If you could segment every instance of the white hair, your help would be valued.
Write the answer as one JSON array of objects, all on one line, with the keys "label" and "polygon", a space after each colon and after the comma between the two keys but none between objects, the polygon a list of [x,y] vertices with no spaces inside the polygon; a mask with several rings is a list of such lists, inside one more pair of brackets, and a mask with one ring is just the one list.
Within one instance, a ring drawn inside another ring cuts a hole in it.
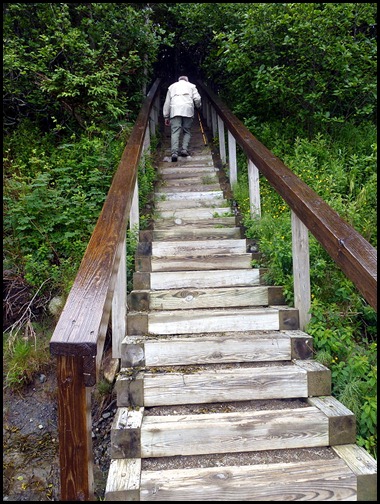
[{"label": "white hair", "polygon": [[178,80],[178,81],[183,80],[188,81],[188,77],[186,76],[180,76]]}]

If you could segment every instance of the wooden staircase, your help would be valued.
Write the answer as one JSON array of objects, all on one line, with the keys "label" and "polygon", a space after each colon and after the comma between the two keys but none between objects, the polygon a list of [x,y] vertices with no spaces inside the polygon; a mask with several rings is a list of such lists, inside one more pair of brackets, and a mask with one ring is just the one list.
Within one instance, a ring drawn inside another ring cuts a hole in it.
[{"label": "wooden staircase", "polygon": [[128,302],[127,335],[122,344],[121,368],[116,385],[118,408],[111,431],[111,462],[105,497],[107,501],[266,500],[376,500],[376,461],[355,444],[355,419],[354,414],[331,396],[331,375],[330,370],[312,359],[312,338],[299,329],[297,309],[285,305],[281,288],[263,284],[263,270],[250,267],[253,256],[221,188],[221,172],[215,167],[209,147],[203,145],[201,132],[195,128],[192,141],[192,158],[180,158],[177,163],[163,161],[158,164],[160,182],[155,194],[155,221],[153,230],[141,232],[136,259],[133,289]]}]

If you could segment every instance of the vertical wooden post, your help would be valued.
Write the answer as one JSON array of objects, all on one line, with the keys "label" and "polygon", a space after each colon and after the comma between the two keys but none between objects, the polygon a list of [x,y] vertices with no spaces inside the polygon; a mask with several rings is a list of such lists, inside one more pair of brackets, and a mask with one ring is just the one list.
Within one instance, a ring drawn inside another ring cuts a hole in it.
[{"label": "vertical wooden post", "polygon": [[311,304],[310,286],[309,257],[309,246],[308,229],[292,210],[291,212],[292,242],[293,266],[294,298],[295,307],[299,310],[299,319],[300,329],[304,330],[311,317],[309,313]]},{"label": "vertical wooden post", "polygon": [[211,123],[211,106],[209,101],[207,101],[206,104],[206,123],[208,127],[209,128],[210,128],[212,124]]},{"label": "vertical wooden post", "polygon": [[232,134],[228,130],[228,156],[229,172],[229,176],[231,188],[233,188],[233,185],[238,182],[237,181],[237,170],[236,147],[236,141]]},{"label": "vertical wooden post", "polygon": [[84,386],[83,369],[83,357],[59,356],[57,360],[58,412],[58,426],[61,485],[61,501],[83,501],[94,500],[93,461],[91,430],[91,401],[90,388]]},{"label": "vertical wooden post", "polygon": [[211,110],[212,118],[212,127],[213,137],[214,139],[217,135],[217,114],[214,108],[212,106]]},{"label": "vertical wooden post", "polygon": [[120,260],[112,302],[112,358],[121,358],[121,345],[122,341],[126,335],[126,318],[127,296],[127,282],[126,259],[126,238],[121,245]]},{"label": "vertical wooden post", "polygon": [[250,208],[250,212],[251,218],[257,218],[261,217],[260,187],[259,186],[259,171],[254,163],[250,160],[248,160],[248,174],[249,190]]},{"label": "vertical wooden post", "polygon": [[218,116],[218,128],[219,148],[220,156],[223,164],[226,164],[226,153],[225,136],[224,121]]},{"label": "vertical wooden post", "polygon": [[136,178],[136,182],[130,211],[129,224],[129,226],[131,230],[137,228],[138,231],[139,227],[139,209],[138,188],[138,181]]}]

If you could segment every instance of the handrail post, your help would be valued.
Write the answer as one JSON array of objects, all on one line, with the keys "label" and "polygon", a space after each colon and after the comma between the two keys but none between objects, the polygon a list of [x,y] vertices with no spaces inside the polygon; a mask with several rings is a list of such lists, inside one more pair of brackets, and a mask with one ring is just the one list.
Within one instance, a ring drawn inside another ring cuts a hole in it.
[{"label": "handrail post", "polygon": [[254,163],[248,158],[248,176],[249,190],[250,210],[250,214],[251,218],[261,218],[260,188],[259,183],[259,171]]},{"label": "handrail post", "polygon": [[221,159],[223,164],[225,165],[226,163],[226,153],[225,134],[224,123],[220,116],[218,114],[218,128],[219,146],[219,150]]},{"label": "handrail post", "polygon": [[293,266],[294,298],[294,305],[299,311],[299,321],[300,329],[304,330],[311,317],[310,312],[311,303],[310,286],[309,259],[309,246],[308,229],[292,210],[291,212],[292,244]]},{"label": "handrail post", "polygon": [[83,501],[94,500],[93,457],[91,431],[91,388],[85,386],[83,377],[84,371],[84,357],[64,356],[57,356],[57,365],[58,407],[58,431],[60,451],[61,495],[61,501]]},{"label": "handrail post", "polygon": [[236,147],[236,141],[234,137],[230,131],[228,129],[228,154],[229,174],[229,178],[231,187],[233,190],[233,185],[237,183],[237,170]]},{"label": "handrail post", "polygon": [[126,255],[126,236],[121,245],[120,256],[120,260],[112,302],[112,358],[121,358],[121,344],[126,334],[127,287]]},{"label": "handrail post", "polygon": [[213,139],[214,138],[215,138],[217,134],[217,114],[214,108],[212,106],[211,108],[212,126]]}]

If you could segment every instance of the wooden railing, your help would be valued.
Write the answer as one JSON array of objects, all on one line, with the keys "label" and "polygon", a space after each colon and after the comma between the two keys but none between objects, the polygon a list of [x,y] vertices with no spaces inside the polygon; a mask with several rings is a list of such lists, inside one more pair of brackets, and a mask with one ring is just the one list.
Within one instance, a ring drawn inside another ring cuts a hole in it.
[{"label": "wooden railing", "polygon": [[112,311],[112,339],[113,357],[120,357],[120,344],[125,334],[126,302],[126,237],[127,227],[138,226],[138,167],[144,150],[149,148],[150,133],[154,134],[159,114],[159,80],[157,80],[146,97],[128,141],[101,212],[86,250],[73,285],[50,342],[50,352],[57,357],[58,417],[58,426],[60,461],[61,501],[77,501],[94,500],[93,461],[91,430],[91,387],[96,384],[108,324]]},{"label": "wooden railing", "polygon": [[299,309],[300,329],[304,328],[310,317],[310,291],[308,231],[310,231],[344,273],[353,283],[368,303],[377,311],[377,251],[353,228],[346,222],[306,184],[287,168],[284,163],[255,138],[249,130],[239,121],[219,98],[202,82],[196,82],[202,97],[202,113],[211,129],[214,137],[218,137],[220,153],[223,164],[227,161],[225,134],[225,128],[227,132],[229,179],[232,187],[237,181],[236,142],[248,158],[248,175],[251,215],[260,215],[259,172],[265,177],[274,189],[291,208],[294,291],[295,307]]}]

